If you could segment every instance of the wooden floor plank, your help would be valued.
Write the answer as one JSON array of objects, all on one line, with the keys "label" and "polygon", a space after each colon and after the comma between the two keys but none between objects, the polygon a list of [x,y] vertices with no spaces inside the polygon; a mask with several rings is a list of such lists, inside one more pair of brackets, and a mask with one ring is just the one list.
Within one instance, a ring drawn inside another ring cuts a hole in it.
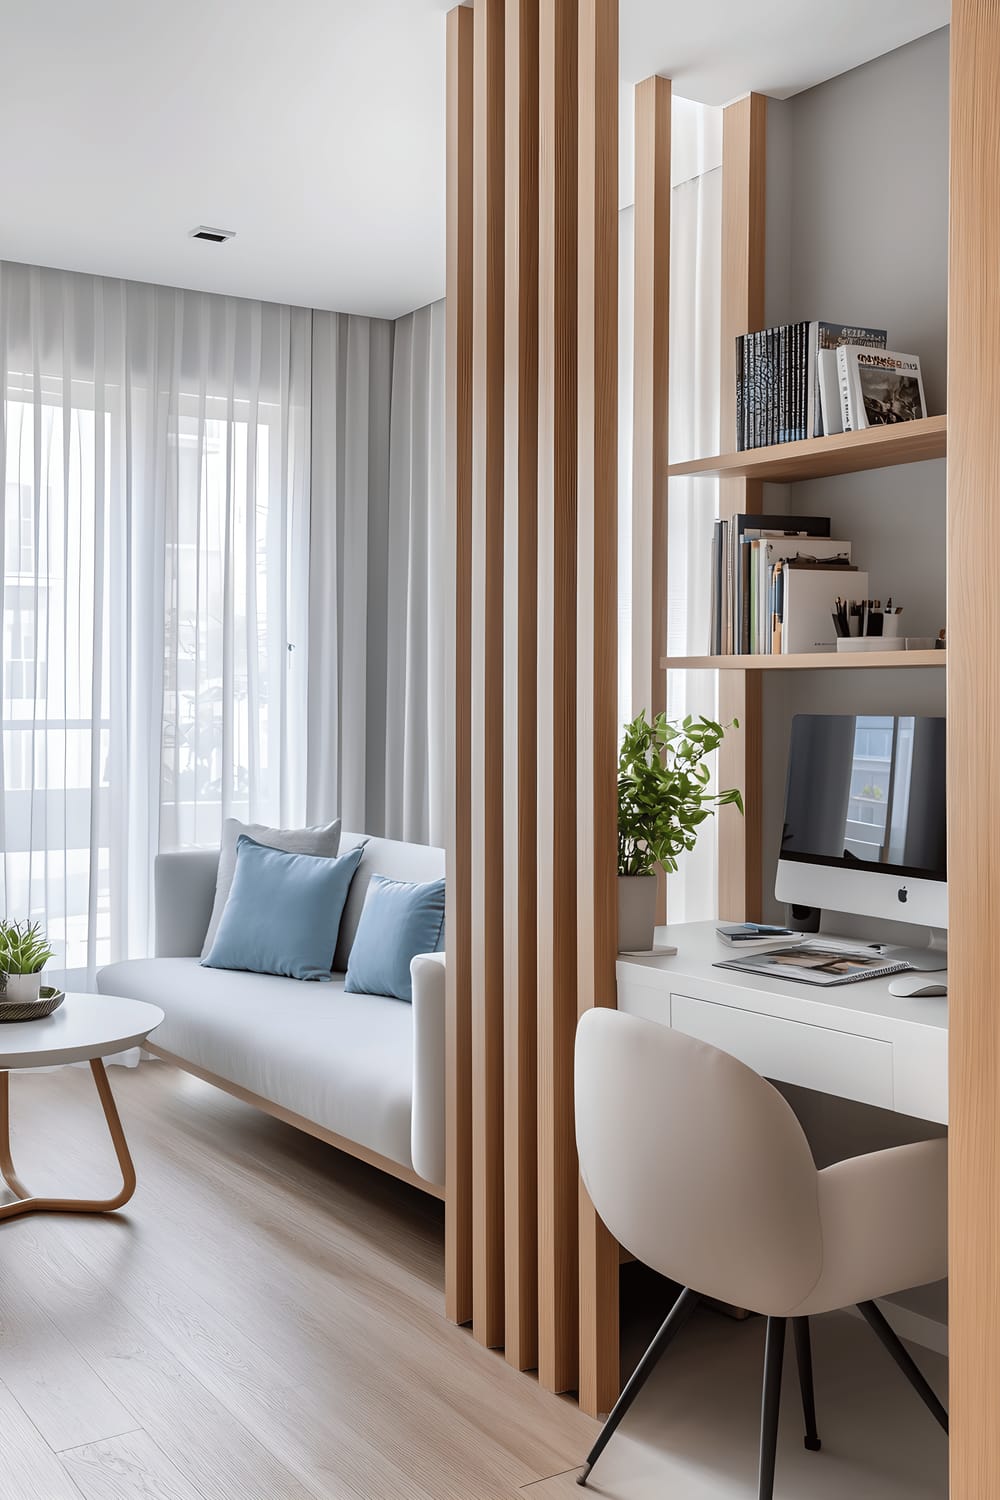
[{"label": "wooden floor plank", "polygon": [[137,1432],[75,1449],[61,1456],[62,1465],[85,1500],[201,1500],[201,1495],[145,1432]]},{"label": "wooden floor plank", "polygon": [[81,1492],[62,1468],[59,1461],[5,1385],[0,1382],[0,1500],[24,1500],[32,1496],[39,1500],[80,1500]]},{"label": "wooden floor plank", "polygon": [[50,1448],[57,1451],[121,1434],[140,1426],[132,1411],[111,1391],[54,1324],[30,1292],[30,1271],[16,1287],[6,1272],[0,1280],[0,1369],[6,1386]]},{"label": "wooden floor plank", "polygon": [[[597,1429],[571,1402],[553,1397],[443,1318],[443,1233],[440,1204],[159,1063],[112,1076],[139,1171],[139,1192],[119,1220],[22,1220],[0,1233],[0,1277],[28,1261],[38,1270],[51,1316],[114,1389],[123,1391],[152,1439],[198,1489],[203,1472],[183,1463],[171,1443],[182,1412],[153,1413],[158,1376],[169,1370],[185,1401],[207,1400],[211,1424],[223,1413],[227,1423],[219,1483],[228,1484],[229,1446],[250,1430],[297,1488],[290,1492],[319,1498],[492,1500],[577,1461]],[[86,1102],[78,1080],[68,1071],[58,1079],[58,1108],[52,1110],[52,1079],[45,1090],[20,1088],[21,1122],[42,1165],[72,1153],[76,1113]],[[124,1350],[129,1341],[142,1351],[140,1368],[130,1372]],[[253,1494],[236,1486],[212,1490],[210,1500]],[[287,1491],[274,1487],[259,1491],[269,1500]]]}]

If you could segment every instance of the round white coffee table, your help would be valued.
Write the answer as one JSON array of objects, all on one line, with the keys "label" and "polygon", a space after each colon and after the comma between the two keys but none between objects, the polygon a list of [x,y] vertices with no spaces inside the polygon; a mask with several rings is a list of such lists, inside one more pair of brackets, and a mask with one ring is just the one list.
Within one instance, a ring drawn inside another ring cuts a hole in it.
[{"label": "round white coffee table", "polygon": [[[136,1175],[102,1058],[140,1044],[164,1019],[162,1010],[148,1003],[108,996],[71,993],[51,1016],[35,1021],[0,1024],[0,1176],[15,1195],[15,1201],[0,1205],[0,1219],[37,1211],[104,1213],[120,1208],[131,1198],[136,1186]],[[103,1200],[33,1197],[18,1179],[11,1157],[9,1071],[67,1064],[79,1061],[89,1061],[122,1174],[122,1188],[115,1197]]]}]

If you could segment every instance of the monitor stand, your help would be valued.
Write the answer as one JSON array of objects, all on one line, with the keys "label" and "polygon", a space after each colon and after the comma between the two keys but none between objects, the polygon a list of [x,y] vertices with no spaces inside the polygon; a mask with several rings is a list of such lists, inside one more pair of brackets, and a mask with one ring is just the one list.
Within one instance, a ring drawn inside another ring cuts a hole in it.
[{"label": "monitor stand", "polygon": [[947,971],[947,929],[931,928],[929,941],[925,946],[917,947],[886,945],[884,952],[888,959],[908,962],[915,971],[930,973],[943,973]]}]

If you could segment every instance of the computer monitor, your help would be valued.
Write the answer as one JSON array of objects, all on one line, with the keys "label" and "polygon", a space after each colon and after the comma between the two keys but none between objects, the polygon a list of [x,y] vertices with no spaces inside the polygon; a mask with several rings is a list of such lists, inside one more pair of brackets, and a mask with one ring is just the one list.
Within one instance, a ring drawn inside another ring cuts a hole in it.
[{"label": "computer monitor", "polygon": [[946,821],[946,743],[944,718],[896,715],[799,715],[793,718],[787,776],[784,822],[775,891],[779,901],[941,929],[947,928]]}]

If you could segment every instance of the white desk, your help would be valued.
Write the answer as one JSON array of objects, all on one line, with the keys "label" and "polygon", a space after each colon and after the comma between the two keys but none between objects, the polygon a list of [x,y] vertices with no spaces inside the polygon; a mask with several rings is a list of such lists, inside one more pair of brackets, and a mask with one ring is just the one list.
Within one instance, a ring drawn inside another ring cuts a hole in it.
[{"label": "white desk", "polygon": [[682,1030],[736,1056],[767,1077],[936,1122],[948,1123],[947,1073],[948,1017],[946,997],[906,999],[889,995],[889,980],[867,980],[827,989],[712,967],[717,961],[738,956],[738,951],[718,938],[714,922],[660,927],[656,941],[677,946],[676,957],[620,957],[617,967],[619,1009]]}]

